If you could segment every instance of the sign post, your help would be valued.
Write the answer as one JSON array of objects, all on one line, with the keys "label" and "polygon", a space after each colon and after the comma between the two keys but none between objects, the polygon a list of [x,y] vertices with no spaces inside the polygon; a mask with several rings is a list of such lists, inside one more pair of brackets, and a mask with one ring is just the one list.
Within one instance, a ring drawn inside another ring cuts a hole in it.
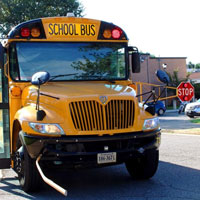
[{"label": "sign post", "polygon": [[177,95],[181,101],[189,101],[193,98],[194,94],[194,88],[190,82],[181,82],[177,88]]}]

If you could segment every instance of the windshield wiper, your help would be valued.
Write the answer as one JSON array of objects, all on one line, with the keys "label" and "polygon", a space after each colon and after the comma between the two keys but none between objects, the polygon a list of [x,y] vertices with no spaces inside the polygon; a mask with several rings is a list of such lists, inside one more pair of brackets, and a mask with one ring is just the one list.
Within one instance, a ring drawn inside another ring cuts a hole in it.
[{"label": "windshield wiper", "polygon": [[[114,84],[115,82],[115,81],[107,78],[103,76],[95,75],[91,75],[89,76],[85,75],[81,75],[77,77],[90,78],[100,78],[98,79],[94,79],[97,80],[104,80]],[[92,80],[91,79],[91,81],[92,81]]]},{"label": "windshield wiper", "polygon": [[51,79],[49,81],[53,80],[59,77],[65,77],[75,75],[79,73],[74,73],[72,74],[63,74],[52,76],[51,75]]}]

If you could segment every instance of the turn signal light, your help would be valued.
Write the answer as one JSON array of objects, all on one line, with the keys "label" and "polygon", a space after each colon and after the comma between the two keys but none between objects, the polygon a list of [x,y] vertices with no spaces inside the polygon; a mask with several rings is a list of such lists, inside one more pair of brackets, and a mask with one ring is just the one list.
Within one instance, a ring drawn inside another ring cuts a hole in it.
[{"label": "turn signal light", "polygon": [[22,92],[20,87],[16,86],[11,86],[11,87],[10,91],[12,95],[16,97],[20,96]]},{"label": "turn signal light", "polygon": [[129,84],[129,87],[133,88],[136,92],[137,88],[135,84]]},{"label": "turn signal light", "polygon": [[30,29],[28,28],[22,28],[21,31],[21,36],[24,37],[29,37],[30,35]]}]

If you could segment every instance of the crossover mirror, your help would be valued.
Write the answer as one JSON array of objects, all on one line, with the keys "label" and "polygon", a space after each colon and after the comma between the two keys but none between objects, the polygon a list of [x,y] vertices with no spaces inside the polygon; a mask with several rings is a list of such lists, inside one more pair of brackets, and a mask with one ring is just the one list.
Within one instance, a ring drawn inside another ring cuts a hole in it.
[{"label": "crossover mirror", "polygon": [[49,73],[44,71],[45,72],[39,72],[35,73],[32,77],[31,83],[34,85],[38,85],[39,86],[46,83],[48,80],[49,82],[50,76],[50,74]]},{"label": "crossover mirror", "polygon": [[162,70],[157,70],[156,73],[156,75],[160,81],[168,85],[170,81],[168,74],[164,71]]}]

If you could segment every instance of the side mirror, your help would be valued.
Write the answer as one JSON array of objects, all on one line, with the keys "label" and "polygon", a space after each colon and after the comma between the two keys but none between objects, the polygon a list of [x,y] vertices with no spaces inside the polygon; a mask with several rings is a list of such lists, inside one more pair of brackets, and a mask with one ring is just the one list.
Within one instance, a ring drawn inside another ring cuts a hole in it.
[{"label": "side mirror", "polygon": [[51,75],[47,72],[39,72],[35,73],[32,77],[31,82],[33,85],[41,86],[39,85],[45,84],[48,80],[49,82],[50,76]]},{"label": "side mirror", "polygon": [[0,41],[0,68],[2,69],[4,65],[4,49]]},{"label": "side mirror", "polygon": [[156,75],[160,81],[168,85],[170,81],[168,74],[164,71],[162,70],[157,70],[156,73]]},{"label": "side mirror", "polygon": [[38,87],[38,93],[36,105],[36,111],[37,109],[36,117],[37,121],[42,121],[46,115],[45,111],[44,110],[40,110],[39,103],[40,105],[40,87],[41,85],[46,83],[50,78],[50,74],[47,72],[39,72],[35,73],[32,77],[31,83],[34,85],[37,85]]},{"label": "side mirror", "polygon": [[132,73],[139,73],[140,71],[140,55],[137,48],[135,47],[129,47],[129,55],[131,56],[131,60],[129,61],[131,61]]}]

